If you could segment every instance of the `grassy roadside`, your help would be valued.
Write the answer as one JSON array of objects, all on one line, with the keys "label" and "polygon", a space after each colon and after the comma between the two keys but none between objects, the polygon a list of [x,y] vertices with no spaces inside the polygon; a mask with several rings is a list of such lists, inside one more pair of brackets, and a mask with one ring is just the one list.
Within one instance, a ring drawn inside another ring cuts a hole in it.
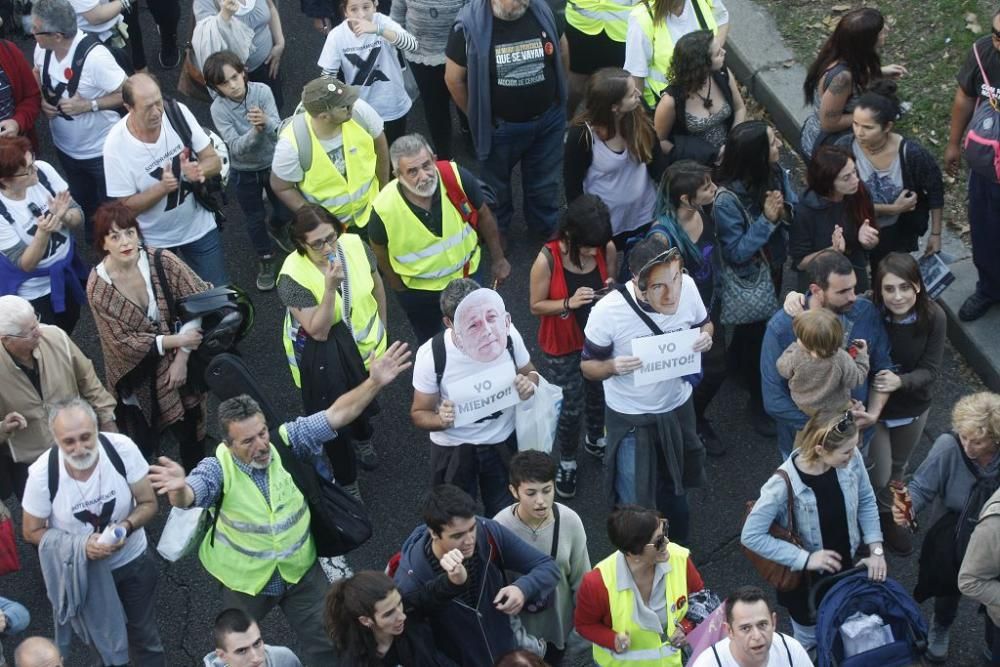
[{"label": "grassy roadside", "polygon": [[[900,132],[919,141],[941,160],[948,137],[951,106],[955,89],[955,76],[974,39],[989,32],[991,17],[996,8],[996,3],[985,0],[932,0],[926,3],[909,0],[881,0],[877,3],[840,0],[756,0],[773,14],[785,42],[804,66],[808,65],[843,13],[851,9],[867,5],[878,8],[886,17],[890,30],[882,56],[883,64],[898,63],[904,65],[910,74],[900,80],[900,97],[913,106],[898,125]],[[946,175],[945,222],[965,238],[968,229],[965,211],[965,174],[954,180]]]}]

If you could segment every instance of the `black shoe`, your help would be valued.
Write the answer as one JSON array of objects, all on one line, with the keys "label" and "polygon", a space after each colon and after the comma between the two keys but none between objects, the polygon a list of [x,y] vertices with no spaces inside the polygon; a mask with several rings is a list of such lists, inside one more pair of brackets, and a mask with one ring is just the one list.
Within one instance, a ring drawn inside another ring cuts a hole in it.
[{"label": "black shoe", "polygon": [[176,44],[172,44],[162,43],[158,56],[159,63],[163,69],[169,70],[177,67],[180,61],[180,52]]},{"label": "black shoe", "polygon": [[760,435],[767,438],[772,438],[777,436],[776,427],[773,419],[765,413],[756,411],[751,414],[750,420],[752,428]]},{"label": "black shoe", "polygon": [[603,436],[593,440],[587,435],[584,442],[584,450],[588,453],[603,461],[604,455],[605,453],[606,441]]},{"label": "black shoe", "polygon": [[555,481],[555,487],[557,495],[562,498],[572,498],[576,495],[577,477],[577,467],[569,468],[559,465],[557,469]]},{"label": "black shoe", "polygon": [[370,439],[364,441],[355,441],[354,445],[357,463],[363,470],[370,471],[375,470],[378,465],[378,457]]},{"label": "black shoe", "polygon": [[968,297],[960,308],[958,315],[960,320],[967,322],[976,320],[983,316],[997,302],[977,291]]},{"label": "black shoe", "polygon": [[698,434],[705,448],[706,452],[709,456],[718,457],[725,455],[727,449],[716,433],[708,420],[700,420],[697,425]]}]

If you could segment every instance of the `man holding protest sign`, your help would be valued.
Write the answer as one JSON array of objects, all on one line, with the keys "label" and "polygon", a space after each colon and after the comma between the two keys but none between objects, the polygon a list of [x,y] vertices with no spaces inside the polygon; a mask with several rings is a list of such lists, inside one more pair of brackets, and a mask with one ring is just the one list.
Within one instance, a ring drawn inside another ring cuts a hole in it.
[{"label": "man holding protest sign", "polygon": [[501,297],[493,290],[480,288],[472,279],[455,279],[442,291],[440,301],[446,329],[419,347],[414,365],[413,382],[414,390],[411,417],[416,427],[429,431],[432,444],[431,463],[433,484],[454,484],[475,498],[478,485],[486,516],[493,516],[507,504],[507,462],[517,448],[513,407],[533,394],[538,376],[520,334],[514,327]]},{"label": "man holding protest sign", "polygon": [[610,504],[636,503],[645,507],[659,509],[670,522],[671,538],[683,542],[688,538],[689,512],[685,489],[703,484],[705,450],[698,436],[692,401],[692,383],[700,379],[701,353],[711,349],[713,326],[693,280],[684,272],[681,254],[656,235],[638,244],[628,256],[633,279],[595,304],[586,327],[581,370],[586,379],[603,381],[606,401],[606,425],[605,486]]}]

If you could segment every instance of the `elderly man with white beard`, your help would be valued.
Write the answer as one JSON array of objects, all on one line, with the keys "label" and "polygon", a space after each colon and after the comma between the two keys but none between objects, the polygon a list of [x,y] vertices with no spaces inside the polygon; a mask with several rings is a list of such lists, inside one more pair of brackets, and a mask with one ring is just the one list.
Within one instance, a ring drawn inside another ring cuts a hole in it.
[{"label": "elderly man with white beard", "polygon": [[443,329],[439,304],[440,293],[454,278],[473,277],[483,285],[487,276],[482,258],[483,244],[490,250],[492,281],[498,285],[509,276],[511,270],[501,246],[496,221],[487,203],[478,179],[470,172],[453,162],[438,162],[426,139],[417,133],[398,138],[390,148],[389,157],[396,178],[385,186],[375,199],[368,227],[368,239],[385,280],[395,292],[414,330],[419,345]]}]

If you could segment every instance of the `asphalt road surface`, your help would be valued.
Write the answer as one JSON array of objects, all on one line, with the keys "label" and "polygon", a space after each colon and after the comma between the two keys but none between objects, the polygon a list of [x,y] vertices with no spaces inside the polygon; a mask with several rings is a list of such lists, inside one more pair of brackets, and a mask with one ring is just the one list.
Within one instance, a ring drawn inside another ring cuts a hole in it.
[{"label": "asphalt road surface", "polygon": [[[776,445],[758,436],[748,425],[745,392],[730,380],[724,387],[707,413],[730,450],[725,457],[708,460],[708,486],[691,492],[692,536],[687,545],[708,586],[723,595],[741,584],[762,583],[738,549],[738,537],[746,500],[756,498],[759,488],[779,462]],[[419,521],[419,506],[429,480],[427,435],[412,426],[408,413],[412,392],[408,372],[379,397],[383,412],[376,420],[375,445],[382,461],[376,472],[362,473],[361,488],[376,525],[372,540],[348,557],[354,569],[381,568]],[[227,268],[234,281],[250,290],[256,307],[256,324],[240,350],[282,416],[297,417],[301,407],[284,360],[280,336],[283,311],[275,292],[263,294],[255,292],[256,258],[242,226],[240,212],[231,195],[224,235]],[[157,598],[158,619],[169,666],[198,665],[211,649],[211,625],[220,608],[219,586],[194,557],[172,564],[160,561],[161,574]],[[291,113],[303,84],[320,73],[316,63],[323,39],[293,2],[280,7],[287,45],[281,67],[287,114]],[[519,203],[508,256],[515,271],[500,290],[538,365],[537,322],[527,309],[528,271],[541,243],[525,233]],[[600,489],[601,464],[580,449],[578,496],[568,502],[584,519],[592,563],[611,553],[605,530],[606,509]],[[914,467],[925,456],[933,437],[948,429],[949,409],[960,396],[981,388],[949,346],[946,354],[925,438],[914,454]],[[52,617],[33,548],[21,544],[22,570],[0,581],[0,593],[24,603],[33,615],[29,634],[52,635]],[[982,621],[972,602],[964,601],[952,634],[951,665],[978,665],[983,646]],[[174,91],[178,70],[162,71],[156,62],[157,34],[145,6],[142,11],[148,58],[167,95]],[[296,648],[295,636],[278,610],[261,621],[265,642]],[[73,339],[94,359],[103,378],[100,349],[90,314],[85,312]],[[906,560],[889,555],[889,573],[910,589],[916,580],[917,552]],[[391,338],[413,342],[412,332],[396,302],[389,297],[389,330]],[[57,163],[44,119],[40,120],[41,158]],[[163,501],[159,516],[146,530],[150,541],[155,546],[169,509]],[[466,142],[457,141],[458,160],[467,167],[477,168]],[[77,645],[68,666],[99,664]],[[410,115],[411,131],[425,127],[419,101]],[[190,107],[206,126],[211,124],[207,105],[195,102]],[[34,46],[30,37],[14,37],[29,57]],[[180,33],[185,35],[191,6],[187,3]],[[5,649],[9,660],[17,640],[7,639]],[[176,456],[176,447],[171,444],[165,453]],[[20,510],[12,499],[14,513],[19,522]],[[210,431],[219,432],[210,421]]]}]

